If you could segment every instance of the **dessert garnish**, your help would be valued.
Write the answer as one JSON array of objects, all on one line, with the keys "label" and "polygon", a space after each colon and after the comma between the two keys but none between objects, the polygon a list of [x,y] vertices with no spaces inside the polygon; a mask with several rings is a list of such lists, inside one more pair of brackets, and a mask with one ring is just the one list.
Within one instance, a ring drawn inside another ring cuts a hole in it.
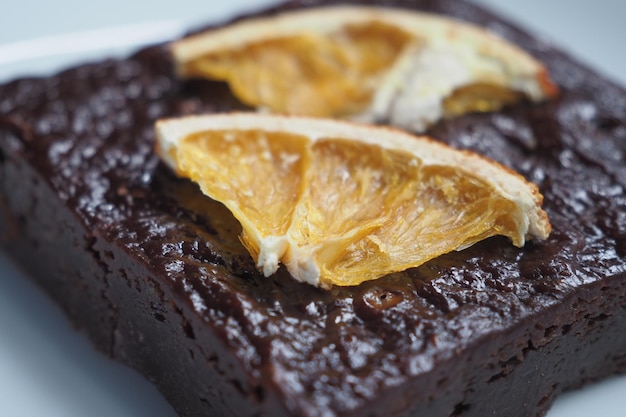
[{"label": "dessert garnish", "polygon": [[235,96],[244,103],[259,109],[276,113],[345,118],[370,122],[381,122],[420,132],[442,118],[478,111],[492,111],[525,98],[538,102],[555,95],[558,89],[551,81],[544,65],[516,46],[480,27],[445,16],[393,8],[356,6],[330,6],[288,12],[268,17],[251,18],[174,42],[171,47],[179,77],[198,77],[227,82]]},{"label": "dessert garnish", "polygon": [[161,120],[156,125],[157,153],[178,175],[195,181],[206,195],[224,204],[242,224],[241,241],[256,261],[257,267],[267,276],[274,274],[282,262],[295,279],[325,288],[353,285],[416,266],[445,253],[464,248],[493,235],[507,236],[515,246],[523,246],[527,237],[546,238],[552,229],[546,214],[541,208],[542,198],[536,186],[511,170],[478,154],[454,149],[427,137],[411,135],[401,130],[327,119],[247,113],[193,116]]}]

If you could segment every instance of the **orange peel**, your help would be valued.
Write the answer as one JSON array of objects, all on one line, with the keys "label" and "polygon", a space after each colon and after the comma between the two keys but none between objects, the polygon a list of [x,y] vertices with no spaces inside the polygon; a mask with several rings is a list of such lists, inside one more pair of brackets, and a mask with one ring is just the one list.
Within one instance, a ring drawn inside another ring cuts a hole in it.
[{"label": "orange peel", "polygon": [[370,122],[384,122],[414,131],[421,131],[441,119],[475,111],[493,111],[527,97],[536,102],[555,96],[557,89],[543,64],[515,45],[478,26],[445,16],[393,8],[358,6],[330,6],[284,12],[277,15],[244,20],[173,42],[171,48],[179,77],[200,77],[227,82],[236,97],[248,105],[276,113],[345,118]]},{"label": "orange peel", "polygon": [[399,130],[335,120],[253,114],[218,114],[162,120],[156,124],[157,150],[164,161],[181,176],[196,181],[206,195],[223,203],[242,224],[241,240],[266,276],[273,274],[282,262],[296,280],[323,287],[353,285],[422,264],[444,253],[464,248],[490,236],[501,235],[509,237],[514,245],[522,246],[529,237],[546,238],[551,230],[546,213],[541,208],[542,198],[536,186],[509,169],[475,153],[456,150],[430,138],[414,136]]}]

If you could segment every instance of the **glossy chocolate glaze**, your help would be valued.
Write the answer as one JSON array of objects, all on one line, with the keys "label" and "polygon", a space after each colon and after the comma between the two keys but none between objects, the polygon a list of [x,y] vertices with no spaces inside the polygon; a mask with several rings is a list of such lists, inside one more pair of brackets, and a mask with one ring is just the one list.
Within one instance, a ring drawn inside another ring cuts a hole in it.
[{"label": "glossy chocolate glaze", "polygon": [[[476,396],[525,362],[554,376],[534,397],[542,400],[526,409],[506,411],[507,403],[514,407],[515,384],[504,386],[499,410],[510,416],[542,415],[558,392],[618,370],[626,371],[626,337],[614,339],[598,347],[614,366],[600,370],[576,368],[577,351],[568,352],[567,343],[587,343],[579,338],[596,331],[605,340],[608,334],[596,329],[615,329],[625,325],[626,287],[626,92],[552,47],[472,4],[451,0],[356,1],[441,12],[480,24],[517,43],[546,63],[562,94],[555,100],[541,104],[521,103],[494,114],[474,114],[439,123],[428,133],[453,146],[477,151],[511,167],[539,185],[554,229],[548,240],[516,248],[503,238],[492,238],[463,251],[442,256],[421,267],[355,287],[326,291],[294,282],[282,268],[274,277],[263,278],[238,240],[239,226],[223,206],[201,195],[196,186],[176,177],[153,155],[153,124],[157,117],[244,109],[223,84],[205,81],[178,82],[173,75],[165,45],[148,48],[127,59],[107,61],[71,69],[51,78],[18,80],[0,88],[0,128],[18,138],[12,151],[28,162],[93,237],[111,243],[117,254],[138,264],[191,325],[185,331],[196,339],[215,338],[235,360],[228,375],[246,401],[258,405],[258,415],[295,415],[318,416],[351,415],[408,415],[422,411],[434,416],[478,416],[493,412]],[[557,350],[570,370],[559,372],[543,354]],[[283,9],[328,3],[316,0],[299,0],[276,8]],[[108,281],[123,279],[108,271]],[[109,351],[117,351],[113,338]]]}]

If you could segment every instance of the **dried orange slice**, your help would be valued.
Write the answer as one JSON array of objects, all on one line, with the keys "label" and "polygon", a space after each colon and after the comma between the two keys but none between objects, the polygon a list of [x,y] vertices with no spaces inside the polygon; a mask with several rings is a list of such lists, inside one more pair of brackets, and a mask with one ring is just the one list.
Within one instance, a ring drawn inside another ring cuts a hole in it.
[{"label": "dried orange slice", "polygon": [[292,11],[273,16],[246,20],[177,41],[172,44],[172,51],[180,77],[203,77],[227,82],[236,96],[246,104],[272,112],[327,117],[341,117],[373,122],[387,122],[401,127],[419,131],[442,118],[475,111],[492,111],[525,97],[538,101],[555,95],[556,89],[543,65],[521,49],[479,27],[443,16],[399,9],[358,6],[334,6]]},{"label": "dried orange slice", "polygon": [[426,137],[417,137],[399,130],[328,119],[264,115],[252,113],[194,116],[159,121],[156,126],[158,152],[164,161],[180,175],[198,183],[205,194],[223,203],[242,224],[242,241],[266,276],[274,273],[282,261],[296,280],[323,287],[354,285],[418,265],[447,252],[466,247],[493,235],[507,235],[516,246],[523,246],[527,237],[547,238],[551,226],[541,206],[542,198],[536,186],[510,170],[477,154],[456,150]]}]

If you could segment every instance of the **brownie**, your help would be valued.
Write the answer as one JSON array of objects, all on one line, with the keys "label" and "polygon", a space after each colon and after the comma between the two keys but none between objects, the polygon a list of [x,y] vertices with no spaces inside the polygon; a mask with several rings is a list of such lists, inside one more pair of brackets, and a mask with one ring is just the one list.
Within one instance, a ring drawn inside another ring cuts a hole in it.
[{"label": "brownie", "polygon": [[[154,383],[182,416],[330,416],[527,417],[545,415],[557,394],[626,369],[626,91],[503,19],[469,3],[452,0],[383,0],[357,2],[404,7],[442,13],[491,27],[544,62],[562,91],[558,98],[542,104],[522,102],[496,113],[467,115],[432,126],[429,134],[455,147],[477,151],[511,167],[539,185],[554,229],[549,239],[515,248],[505,238],[491,238],[462,251],[444,255],[422,266],[353,287],[323,290],[294,281],[283,268],[269,279],[262,276],[237,238],[241,228],[224,206],[203,196],[195,185],[172,174],[154,154],[154,121],[160,117],[245,109],[221,82],[176,80],[166,45],[151,46],[128,58],[83,65],[47,78],[20,79],[0,87],[0,233],[3,250],[17,260],[63,307],[72,321],[86,331],[99,349],[136,369]],[[295,0],[264,13],[331,3],[324,0]]]}]

